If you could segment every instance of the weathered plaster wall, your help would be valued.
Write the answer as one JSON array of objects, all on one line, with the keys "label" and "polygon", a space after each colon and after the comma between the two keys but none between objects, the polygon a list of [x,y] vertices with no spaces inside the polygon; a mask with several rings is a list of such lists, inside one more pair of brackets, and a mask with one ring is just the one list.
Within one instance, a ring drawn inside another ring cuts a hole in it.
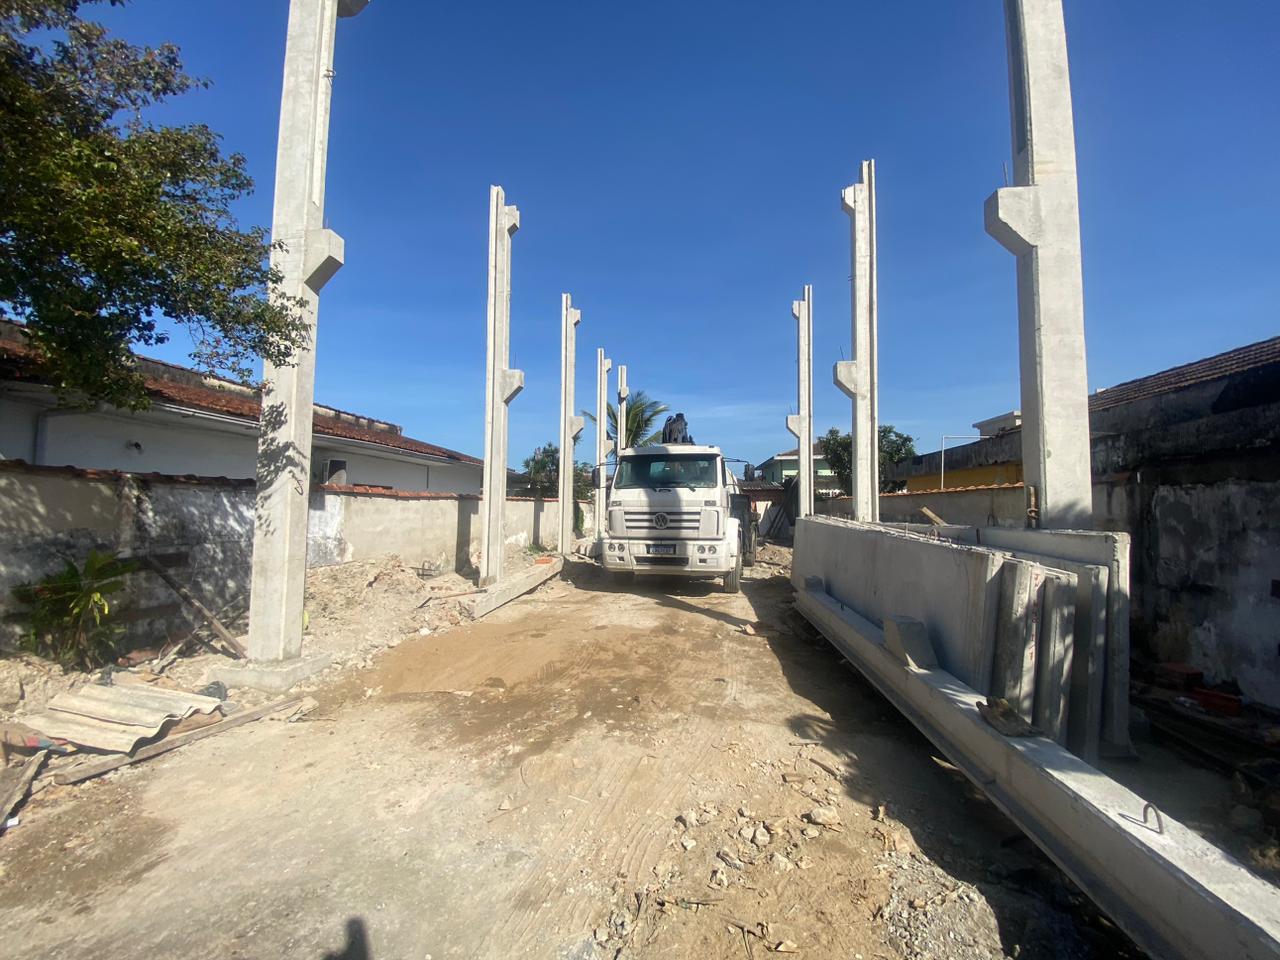
[{"label": "weathered plaster wall", "polygon": [[[252,482],[153,476],[0,463],[0,644],[12,645],[21,626],[4,618],[18,607],[11,599],[12,587],[56,571],[67,558],[81,564],[90,550],[155,556],[204,603],[235,625],[247,610],[250,579],[254,490]],[[317,566],[396,555],[415,566],[438,572],[453,570],[471,572],[479,547],[479,498],[446,494],[358,493],[318,488],[311,493],[308,538],[308,563]],[[196,622],[169,589],[150,573],[131,575],[129,589],[119,602],[123,620],[136,644],[155,643],[187,631]],[[511,545],[555,549],[558,527],[557,501],[511,500],[506,511],[506,539]]]},{"label": "weathered plaster wall", "polygon": [[[944,492],[937,491],[880,495],[880,521],[888,523],[913,523],[929,522],[921,508],[928,508],[948,523],[969,526],[1025,526],[1024,490],[1020,487],[997,487],[993,488]],[[851,517],[851,499],[842,498],[837,500],[821,501],[818,506],[818,514]]]}]

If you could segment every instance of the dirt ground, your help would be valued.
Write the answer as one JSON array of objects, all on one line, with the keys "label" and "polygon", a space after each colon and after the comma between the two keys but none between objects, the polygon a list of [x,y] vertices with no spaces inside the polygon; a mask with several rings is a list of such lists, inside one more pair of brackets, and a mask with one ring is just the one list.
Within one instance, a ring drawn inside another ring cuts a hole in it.
[{"label": "dirt ground", "polygon": [[259,721],[81,786],[46,788],[23,807],[22,825],[0,839],[0,957],[369,958],[762,958],[776,952],[819,958],[1121,957],[1138,955],[1000,815],[793,612],[784,551],[771,547],[735,596],[710,585],[665,581],[622,588],[585,565],[476,623],[402,635],[317,688],[320,706],[301,723]]}]

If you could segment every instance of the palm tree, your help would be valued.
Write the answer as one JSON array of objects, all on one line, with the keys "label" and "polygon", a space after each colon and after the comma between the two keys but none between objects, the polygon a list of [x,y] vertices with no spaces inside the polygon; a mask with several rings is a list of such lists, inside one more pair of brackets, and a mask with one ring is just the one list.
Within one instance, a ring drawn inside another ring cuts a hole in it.
[{"label": "palm tree", "polygon": [[[627,438],[629,446],[635,447],[652,445],[660,443],[662,431],[659,421],[670,409],[667,405],[649,397],[642,389],[631,392],[627,405]],[[607,416],[608,426],[607,435],[611,440],[617,437],[617,410],[614,403],[609,403]],[[583,409],[582,415],[593,424],[597,421],[595,415]]]}]

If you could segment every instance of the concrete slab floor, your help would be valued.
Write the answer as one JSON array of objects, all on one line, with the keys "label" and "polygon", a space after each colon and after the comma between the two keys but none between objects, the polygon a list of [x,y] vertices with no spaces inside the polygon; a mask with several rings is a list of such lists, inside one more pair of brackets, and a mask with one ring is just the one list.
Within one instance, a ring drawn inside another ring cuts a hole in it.
[{"label": "concrete slab floor", "polygon": [[1133,955],[1051,867],[886,703],[793,616],[784,552],[771,546],[735,596],[711,584],[655,582],[624,590],[583,565],[475,624],[405,642],[319,691],[320,707],[306,723],[255,723],[80,787],[49,787],[27,804],[20,826],[0,842],[0,956],[249,958],[600,957],[744,957],[791,941],[808,957],[1109,957]]}]

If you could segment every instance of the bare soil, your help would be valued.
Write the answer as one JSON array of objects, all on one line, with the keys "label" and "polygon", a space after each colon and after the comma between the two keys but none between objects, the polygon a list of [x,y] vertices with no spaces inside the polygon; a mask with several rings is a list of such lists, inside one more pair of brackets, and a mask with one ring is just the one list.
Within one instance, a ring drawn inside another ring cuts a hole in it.
[{"label": "bare soil", "polygon": [[482,620],[416,632],[420,611],[347,577],[315,616],[344,623],[353,650],[382,645],[316,688],[320,706],[301,723],[259,721],[75,788],[49,787],[27,802],[20,826],[0,839],[0,957],[369,958],[762,958],[776,952],[819,958],[1120,957],[1137,954],[1035,850],[792,610],[785,551],[770,547],[735,596],[714,585],[648,581],[623,589],[586,565]]}]

